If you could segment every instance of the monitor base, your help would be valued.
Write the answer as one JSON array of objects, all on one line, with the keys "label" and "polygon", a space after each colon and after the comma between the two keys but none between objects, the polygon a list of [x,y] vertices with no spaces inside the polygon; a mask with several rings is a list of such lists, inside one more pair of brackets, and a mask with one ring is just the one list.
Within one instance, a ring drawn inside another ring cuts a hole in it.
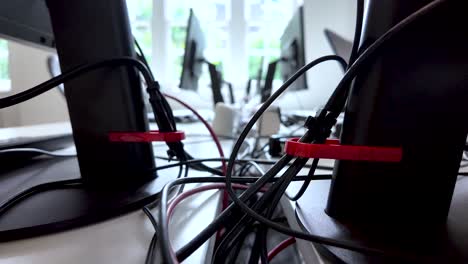
[{"label": "monitor base", "polygon": [[403,261],[413,263],[468,263],[468,242],[466,238],[468,234],[468,213],[466,209],[468,204],[468,177],[458,179],[452,201],[451,208],[446,225],[438,229],[434,228],[425,228],[423,224],[417,227],[407,227],[390,222],[378,225],[374,223],[369,223],[358,225],[332,218],[325,213],[330,181],[317,181],[312,184],[304,195],[298,202],[296,212],[297,219],[303,230],[315,235],[331,238],[349,243],[375,248],[389,253],[388,256],[370,256],[348,250],[316,244],[316,248],[324,258],[328,258],[332,261],[343,261],[347,263],[393,263]]},{"label": "monitor base", "polygon": [[[166,183],[176,178],[178,173],[161,175],[146,184],[123,191],[92,189],[85,186],[47,191],[33,195],[16,204],[0,216],[0,242],[22,239],[64,231],[106,220],[141,208],[154,200]],[[20,192],[42,183],[80,178],[78,163],[76,158],[37,160],[32,164],[22,168],[5,174],[0,177],[0,184],[4,190],[0,195],[0,201],[4,202]]]}]

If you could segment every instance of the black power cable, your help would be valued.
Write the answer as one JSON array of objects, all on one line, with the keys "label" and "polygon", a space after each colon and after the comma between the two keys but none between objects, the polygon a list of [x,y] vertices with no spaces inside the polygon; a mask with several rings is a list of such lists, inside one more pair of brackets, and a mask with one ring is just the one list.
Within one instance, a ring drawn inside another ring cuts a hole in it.
[{"label": "black power cable", "polygon": [[0,216],[2,216],[5,212],[18,203],[36,194],[48,191],[60,189],[73,188],[80,188],[84,185],[81,179],[72,179],[70,180],[65,180],[45,183],[37,185],[21,192],[17,194],[5,202],[0,205]]},{"label": "black power cable", "polygon": [[[327,111],[330,112],[329,118],[336,118],[345,104],[348,91],[349,84],[362,66],[371,58],[376,55],[376,51],[391,38],[400,31],[415,20],[436,8],[445,1],[443,0],[436,0],[402,21],[386,33],[380,38],[369,48],[365,51],[353,65],[342,80],[333,94],[327,103],[326,111],[322,111],[320,117],[327,117]],[[257,220],[272,227],[278,231],[303,239],[330,245],[334,242],[326,238],[321,238],[304,233],[295,231],[273,223],[259,215],[243,203],[254,193],[267,181],[277,173],[283,167],[288,164],[292,157],[285,156],[257,182],[253,184],[251,188],[245,191],[239,198],[235,197],[230,193],[233,199],[244,211],[252,216]],[[222,222],[228,219],[231,215],[231,211],[234,206],[231,205],[227,210],[223,211],[217,219],[201,232],[191,241],[177,252],[178,259],[183,260],[208,239],[222,226]],[[345,243],[339,241],[334,246],[370,253],[382,254],[383,252],[376,250]],[[262,107],[258,112],[265,111],[266,107]],[[278,92],[270,98],[276,99]],[[238,139],[243,142],[245,135],[240,135],[244,137]],[[231,170],[233,162],[230,160]],[[237,155],[237,153],[233,153],[232,157]]]},{"label": "black power cable", "polygon": [[142,210],[146,215],[149,219],[154,228],[155,232],[150,243],[145,262],[145,264],[153,264],[155,259],[154,259],[156,254],[155,253],[157,241],[157,236],[158,226],[157,222],[155,218],[151,212],[148,207],[144,206]]},{"label": "black power cable", "polygon": [[[349,60],[348,66],[346,67],[348,70],[358,57],[359,53],[359,49],[361,40],[361,35],[363,28],[364,12],[365,4],[364,0],[357,0],[356,21],[355,31],[352,50]],[[299,200],[303,195],[306,191],[311,182],[311,181],[306,180],[301,187],[297,194],[291,197],[287,196],[290,200],[295,201]],[[319,162],[318,158],[313,160],[312,167],[309,172],[309,175],[312,177],[316,170]]]},{"label": "black power cable", "polygon": [[[326,107],[319,116],[318,120],[322,121],[329,117],[331,120],[336,119],[344,106],[347,98],[349,83],[355,76],[361,67],[377,54],[377,53],[384,45],[388,41],[414,21],[430,12],[446,1],[442,0],[437,0],[432,2],[399,23],[381,37],[365,51],[349,69],[333,94],[327,103]],[[333,241],[328,238],[320,237],[309,234],[303,232],[299,232],[278,224],[262,216],[247,205],[239,198],[235,194],[232,188],[232,184],[230,180],[235,157],[239,149],[239,145],[245,138],[245,133],[241,133],[241,135],[236,143],[229,162],[226,178],[226,184],[227,190],[232,200],[238,206],[249,216],[267,226],[285,234],[298,238],[320,243],[327,245],[340,247],[365,253],[376,254],[380,254],[389,255],[381,250],[362,246],[341,241]],[[256,122],[258,118],[266,108],[262,107],[254,116],[251,121]],[[320,130],[328,131],[334,123],[330,122]],[[251,128],[250,121],[243,132]],[[280,187],[283,191],[287,186],[288,182]],[[270,98],[275,98],[274,95],[279,96],[280,89]],[[318,135],[307,135],[310,129],[304,137],[308,136],[313,138]],[[398,257],[398,253],[390,252]]]},{"label": "black power cable", "polygon": [[[168,230],[168,223],[167,206],[170,190],[177,185],[195,183],[224,183],[226,178],[214,176],[212,177],[193,177],[177,179],[167,184],[161,192],[159,203],[160,205],[158,219],[159,221],[158,230],[161,252],[164,263],[172,263],[172,257],[170,253],[170,246]],[[200,238],[196,238],[188,244],[191,244],[190,249],[195,246],[195,250],[208,240],[219,228],[221,226],[216,226],[212,224],[209,225],[209,230],[214,229],[213,233],[205,239],[204,237]],[[258,179],[257,177],[232,177],[233,182],[243,184],[256,183]],[[292,179],[295,181],[304,181],[308,176],[297,176]],[[281,181],[281,178],[273,178],[275,177],[267,179],[266,182],[272,182]],[[194,252],[182,252],[184,259]],[[183,261],[180,256],[176,257],[181,261]],[[221,215],[225,215],[226,210],[221,213]],[[318,180],[323,179],[322,177],[317,177]],[[326,178],[328,178],[332,175],[327,175]],[[208,231],[203,231],[201,232],[205,233]]]},{"label": "black power cable", "polygon": [[357,3],[356,17],[355,30],[352,49],[348,64],[348,65],[352,65],[358,57],[359,55],[359,51],[361,39],[361,36],[363,28],[364,17],[365,1],[363,0],[358,0]]},{"label": "black power cable", "polygon": [[118,57],[116,58],[106,59],[92,63],[85,63],[65,72],[43,83],[22,92],[6,97],[0,99],[0,109],[12,106],[31,99],[41,94],[54,88],[59,85],[76,78],[82,75],[101,68],[105,68],[123,66],[133,66],[141,72],[147,83],[151,83],[154,81],[148,68],[142,62],[130,57]]}]

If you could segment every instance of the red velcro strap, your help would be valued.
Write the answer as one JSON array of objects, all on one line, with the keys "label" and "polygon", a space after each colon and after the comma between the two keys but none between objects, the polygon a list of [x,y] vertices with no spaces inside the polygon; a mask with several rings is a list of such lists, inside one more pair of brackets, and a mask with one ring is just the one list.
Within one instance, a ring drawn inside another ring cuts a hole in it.
[{"label": "red velcro strap", "polygon": [[335,159],[340,160],[364,161],[387,162],[400,162],[402,158],[402,148],[390,147],[376,147],[364,146],[344,145],[340,145],[338,140],[327,140],[325,144],[311,144],[298,142],[298,138],[287,140],[285,147],[285,153],[296,157],[313,158]]},{"label": "red velcro strap", "polygon": [[147,132],[113,132],[109,133],[109,140],[112,142],[153,142],[157,141],[172,142],[177,142],[181,141],[185,138],[185,134],[183,131],[169,132],[164,133],[157,131],[151,131]]}]

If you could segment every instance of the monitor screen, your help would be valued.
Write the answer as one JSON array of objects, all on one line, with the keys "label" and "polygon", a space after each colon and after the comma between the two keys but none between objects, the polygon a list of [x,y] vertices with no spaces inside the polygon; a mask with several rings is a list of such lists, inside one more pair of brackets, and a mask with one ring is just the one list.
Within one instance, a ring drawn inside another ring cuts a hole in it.
[{"label": "monitor screen", "polygon": [[45,0],[16,0],[12,1],[3,1],[0,5],[0,37],[16,41],[35,45],[48,48],[54,48],[55,44],[53,32],[50,20],[49,12],[46,5]]},{"label": "monitor screen", "polygon": [[198,81],[201,75],[202,71],[203,62],[200,60],[204,60],[205,39],[202,31],[200,25],[199,21],[191,8],[188,21],[186,37],[185,44],[185,51],[183,59],[182,72],[180,81],[180,85],[179,85],[181,89],[194,90],[194,91],[198,90]]},{"label": "monitor screen", "polygon": [[[281,58],[282,62],[280,64],[281,77],[285,82],[290,77],[298,70],[305,65],[305,54],[304,31],[304,22],[303,7],[300,7],[287,26],[281,38]],[[290,90],[300,90],[307,89],[306,75],[304,75],[291,85]]]},{"label": "monitor screen", "polygon": [[[334,32],[328,29],[325,29],[324,34],[325,32],[326,37],[332,48],[335,54],[343,58],[348,64],[352,51],[353,45],[352,41],[350,41],[341,36]],[[345,71],[347,70],[343,68],[344,72]]]}]

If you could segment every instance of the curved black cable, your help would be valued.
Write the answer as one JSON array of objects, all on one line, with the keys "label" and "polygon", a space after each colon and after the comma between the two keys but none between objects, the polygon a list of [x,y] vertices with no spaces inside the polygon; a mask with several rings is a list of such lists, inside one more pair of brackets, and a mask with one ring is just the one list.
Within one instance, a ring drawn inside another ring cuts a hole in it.
[{"label": "curved black cable", "polygon": [[348,67],[353,64],[358,57],[359,55],[359,51],[361,38],[363,27],[364,17],[365,1],[363,0],[358,0],[357,3],[355,30],[352,49],[351,54],[349,60]]},{"label": "curved black cable", "polygon": [[154,81],[148,68],[143,63],[136,59],[129,57],[118,57],[116,58],[106,59],[98,61],[98,62],[82,64],[55,77],[34,87],[19,93],[6,97],[0,99],[0,109],[12,106],[22,102],[26,101],[54,88],[59,85],[71,80],[83,74],[88,73],[97,69],[108,67],[127,66],[131,66],[137,68],[141,72],[147,83],[150,83]]},{"label": "curved black cable", "polygon": [[[225,177],[218,177],[215,176],[211,177],[198,177],[182,178],[171,182],[166,185],[161,192],[161,195],[159,211],[159,222],[160,246],[163,258],[165,263],[172,263],[169,251],[170,246],[169,239],[167,217],[167,200],[170,191],[174,186],[182,184],[211,182],[212,183],[221,183],[225,181]],[[208,240],[223,224],[230,216],[230,210],[225,210],[220,214],[216,220],[209,225],[206,229],[201,232],[185,246],[177,252],[177,257],[181,262]],[[247,183],[256,183],[258,179],[257,177],[233,177],[233,182],[246,184]],[[281,178],[262,179],[267,182],[281,181]],[[292,180],[302,181],[306,179],[306,176],[297,176]],[[332,175],[327,175],[328,180]],[[323,177],[317,177],[318,181]]]},{"label": "curved black cable", "polygon": [[319,159],[313,159],[312,165],[309,171],[308,176],[309,177],[311,177],[305,181],[304,182],[301,187],[300,189],[294,196],[290,197],[290,196],[286,194],[286,197],[292,201],[296,201],[300,199],[303,195],[307,189],[310,184],[313,177],[315,173],[316,169],[318,165]]},{"label": "curved black cable", "polygon": [[45,183],[34,186],[15,195],[0,205],[0,216],[4,214],[5,212],[16,204],[36,194],[48,191],[60,189],[71,188],[79,188],[83,186],[83,183],[81,179],[73,179],[69,180],[65,180]]},{"label": "curved black cable", "polygon": [[346,102],[349,89],[349,83],[354,79],[358,72],[371,59],[376,56],[378,51],[393,38],[403,30],[410,24],[431,12],[442,4],[450,0],[434,0],[417,11],[407,17],[394,26],[380,37],[361,54],[348,70],[329,99],[324,108],[324,110],[330,112],[334,118],[338,117]]},{"label": "curved black cable", "polygon": [[[363,27],[364,15],[365,1],[363,0],[357,0],[356,15],[355,31],[352,50],[349,60],[348,66],[346,67],[348,70],[358,57]],[[286,195],[290,200],[295,201],[299,200],[303,195],[307,189],[311,182],[311,181],[306,180],[301,187],[297,194],[292,197]],[[317,158],[313,160],[312,167],[309,172],[309,175],[312,177],[316,170],[320,159]],[[349,84],[351,85],[351,81]]]},{"label": "curved black cable", "polygon": [[157,241],[157,236],[158,226],[157,222],[155,218],[149,209],[146,206],[142,209],[152,224],[155,231],[151,240],[150,244],[145,261],[145,264],[153,264],[155,259],[155,253]]},{"label": "curved black cable", "polygon": [[[136,38],[134,36],[134,43],[140,55],[140,58],[144,64],[149,68],[147,69],[150,69],[149,64],[143,51]],[[154,75],[153,78],[154,80]],[[152,72],[151,73],[152,75]]]},{"label": "curved black cable", "polygon": [[[331,114],[331,117],[337,118],[346,101],[348,90],[346,84],[352,80],[362,66],[377,54],[377,52],[383,45],[386,42],[402,30],[409,24],[436,8],[447,0],[435,0],[399,23],[381,37],[364,52],[347,72],[327,104],[326,108],[321,112],[320,117]],[[253,210],[235,195],[230,179],[235,158],[239,150],[239,145],[245,138],[246,134],[251,127],[249,123],[239,138],[232,152],[228,167],[226,178],[226,188],[233,202],[243,210],[247,214],[254,219],[282,233],[298,238],[316,242],[327,245],[340,247],[365,253],[389,255],[381,250],[373,248],[369,248],[359,245],[342,242],[332,241],[328,238],[314,236],[306,233],[297,231],[278,224],[264,217]],[[256,122],[258,118],[267,107],[262,107],[254,116],[251,121]],[[393,253],[398,256],[398,253]],[[275,93],[270,99],[274,97]]]}]

